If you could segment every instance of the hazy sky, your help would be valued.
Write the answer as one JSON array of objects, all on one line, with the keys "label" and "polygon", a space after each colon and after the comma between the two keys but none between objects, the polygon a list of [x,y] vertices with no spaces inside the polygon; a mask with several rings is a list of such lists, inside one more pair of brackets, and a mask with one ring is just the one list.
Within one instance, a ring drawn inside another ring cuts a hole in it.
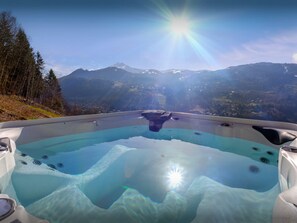
[{"label": "hazy sky", "polygon": [[[48,67],[52,68],[60,75],[68,74],[78,68],[95,69],[109,66],[117,62],[123,62],[133,67],[162,69],[177,68],[200,70],[201,69],[218,69],[234,65],[266,61],[275,62],[297,63],[297,1],[293,0],[199,0],[185,1],[165,0],[161,1],[153,0],[48,0],[0,0],[0,11],[6,10],[11,12],[25,30],[34,49],[40,51]],[[172,28],[173,20],[181,19],[185,21],[188,28],[183,34],[178,35]]]}]

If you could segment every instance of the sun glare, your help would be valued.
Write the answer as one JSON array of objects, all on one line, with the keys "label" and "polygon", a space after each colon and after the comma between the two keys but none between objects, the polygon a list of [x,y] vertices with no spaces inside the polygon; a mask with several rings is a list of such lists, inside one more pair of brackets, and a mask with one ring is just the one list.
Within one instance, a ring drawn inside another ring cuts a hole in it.
[{"label": "sun glare", "polygon": [[172,169],[168,172],[167,177],[168,181],[168,185],[169,189],[176,189],[182,185],[183,181],[183,171],[181,167],[175,166],[176,167],[172,167]]},{"label": "sun glare", "polygon": [[190,24],[188,19],[184,17],[173,17],[170,21],[170,30],[174,35],[179,36],[188,35],[190,31]]},{"label": "sun glare", "polygon": [[[193,53],[188,51],[190,47],[194,53],[200,58],[207,62],[209,65],[216,66],[217,64],[213,57],[209,51],[211,42],[205,37],[199,34],[199,22],[197,15],[191,14],[190,10],[188,11],[187,5],[180,11],[171,11],[169,7],[162,1],[156,1],[156,5],[158,9],[158,12],[164,20],[161,23],[163,27],[162,30],[167,33],[164,37],[165,40],[168,40],[168,61],[172,59],[176,56],[175,52],[178,52],[178,55],[184,56]],[[173,178],[176,173],[174,173]]]},{"label": "sun glare", "polygon": [[297,63],[297,53],[296,53],[292,55],[293,61],[295,63]]}]

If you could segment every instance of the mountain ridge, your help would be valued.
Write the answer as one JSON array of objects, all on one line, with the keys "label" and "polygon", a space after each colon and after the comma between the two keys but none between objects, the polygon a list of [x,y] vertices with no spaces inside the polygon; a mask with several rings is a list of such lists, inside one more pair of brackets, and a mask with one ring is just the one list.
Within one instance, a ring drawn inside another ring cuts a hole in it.
[{"label": "mountain ridge", "polygon": [[[281,63],[265,62],[261,62],[245,64],[229,66],[225,68],[213,70],[203,69],[199,70],[187,69],[180,69],[172,68],[163,70],[159,69],[144,69],[132,67],[122,62],[118,62],[114,64],[107,67],[89,70],[87,69],[79,68],[73,71],[69,74],[65,75],[59,79],[71,75],[73,75],[73,73],[82,72],[95,72],[101,70],[103,70],[109,68],[116,68],[122,70],[124,70],[131,73],[138,73],[136,72],[137,70],[139,75],[145,71],[155,71],[161,74],[171,73],[190,72],[195,73],[208,72],[212,72],[219,71],[232,68],[245,66],[262,65],[297,65],[296,63]],[[131,68],[134,72],[129,71]],[[149,72],[145,72],[146,74]]]},{"label": "mountain ridge", "polygon": [[191,112],[214,115],[248,118],[254,118],[283,121],[292,121],[297,122],[297,111],[297,106],[293,102],[297,95],[297,64],[288,64],[263,62],[259,63],[235,66],[231,66],[227,68],[213,71],[191,71],[185,70],[174,74],[166,72],[161,75],[157,75],[146,73],[132,73],[122,69],[113,67],[109,67],[93,71],[75,71],[65,77],[60,79],[60,83],[64,97],[71,104],[76,104],[88,108],[96,108],[103,112],[132,110],[141,109],[162,109],[174,111]]}]

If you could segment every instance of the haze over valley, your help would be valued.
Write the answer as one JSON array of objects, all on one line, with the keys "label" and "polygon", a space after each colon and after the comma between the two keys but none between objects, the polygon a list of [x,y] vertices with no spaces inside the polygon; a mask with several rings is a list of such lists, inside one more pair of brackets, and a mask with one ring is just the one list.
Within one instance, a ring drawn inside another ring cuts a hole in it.
[{"label": "haze over valley", "polygon": [[202,70],[204,71],[179,70],[175,69],[162,71],[151,69],[141,69],[133,68],[122,63],[118,63],[109,67],[102,69],[90,71],[82,69],[76,70],[70,74],[59,79],[60,84],[64,98],[71,106],[76,105],[82,108],[82,112],[103,112],[137,110],[146,109],[163,109],[173,111],[177,111],[190,112],[202,114],[249,118],[296,122],[297,120],[297,114],[293,112],[297,110],[297,106],[294,102],[297,94],[297,64],[288,64],[260,63],[235,66],[220,70],[212,71]]}]

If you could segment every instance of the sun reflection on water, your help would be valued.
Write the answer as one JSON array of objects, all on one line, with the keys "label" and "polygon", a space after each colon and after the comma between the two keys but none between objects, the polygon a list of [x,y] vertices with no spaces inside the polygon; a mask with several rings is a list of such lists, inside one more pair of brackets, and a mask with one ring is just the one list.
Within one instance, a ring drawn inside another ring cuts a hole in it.
[{"label": "sun reflection on water", "polygon": [[182,186],[184,179],[184,172],[183,168],[178,165],[173,165],[170,169],[167,175],[167,178],[168,186],[170,190],[177,189],[181,186]]}]

